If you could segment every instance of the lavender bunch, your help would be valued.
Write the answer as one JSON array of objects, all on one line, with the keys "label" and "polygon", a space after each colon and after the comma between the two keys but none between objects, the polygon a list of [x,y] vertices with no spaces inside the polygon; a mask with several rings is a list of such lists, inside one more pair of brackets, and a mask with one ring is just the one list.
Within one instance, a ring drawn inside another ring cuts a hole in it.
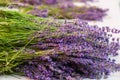
[{"label": "lavender bunch", "polygon": [[72,5],[64,6],[62,5],[56,8],[47,6],[41,6],[40,9],[37,9],[37,8],[30,11],[27,13],[37,16],[42,17],[46,16],[47,17],[52,17],[56,19],[76,19],[77,18],[78,19],[90,21],[100,21],[107,15],[106,11],[107,13],[108,9],[104,9],[96,7],[83,7],[85,6],[81,7],[74,7],[76,6],[73,7]]},{"label": "lavender bunch", "polygon": [[15,71],[19,71],[23,72],[26,76],[36,80],[67,80],[71,79],[90,78],[100,78],[103,76],[109,75],[110,72],[115,70],[119,70],[120,68],[120,66],[114,62],[116,61],[111,59],[110,60],[109,56],[117,56],[118,54],[117,52],[120,48],[119,44],[114,42],[109,42],[109,39],[104,31],[100,31],[98,27],[96,26],[91,26],[86,23],[87,22],[82,22],[78,20],[74,23],[68,23],[60,25],[59,29],[58,30],[54,32],[50,32],[47,30],[42,33],[42,31],[38,36],[38,43],[32,45],[31,48],[37,50],[51,50],[53,51],[52,54],[49,54],[45,56],[35,58],[28,60],[24,63],[16,68]]},{"label": "lavender bunch", "polygon": [[[77,1],[81,1],[79,2],[83,1],[81,2],[89,1],[89,0],[25,0],[21,1],[24,3],[22,4],[27,3],[31,5],[21,6],[23,10],[20,10],[29,14],[30,14],[40,17],[53,17],[59,19],[75,19],[77,18],[82,20],[95,21],[100,21],[106,16],[108,9],[104,9],[92,6],[88,7],[82,6],[83,7],[78,7],[74,5],[74,2]],[[90,0],[91,2],[92,1],[94,0]],[[34,5],[35,7],[35,8],[33,7]]]}]

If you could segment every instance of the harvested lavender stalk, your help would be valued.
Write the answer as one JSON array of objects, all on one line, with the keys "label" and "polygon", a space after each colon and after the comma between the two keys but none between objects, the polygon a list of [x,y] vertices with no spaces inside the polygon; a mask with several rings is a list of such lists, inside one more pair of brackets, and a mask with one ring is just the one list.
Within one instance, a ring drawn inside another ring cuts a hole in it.
[{"label": "harvested lavender stalk", "polygon": [[60,25],[60,26],[56,32],[49,32],[48,30],[40,33],[40,34],[37,35],[39,40],[38,43],[33,44],[31,47],[32,49],[39,50],[53,50],[53,54],[51,54],[44,56],[35,58],[28,60],[24,63],[23,64],[18,66],[15,70],[18,72],[19,71],[23,72],[25,76],[29,77],[36,80],[65,80],[85,78],[97,79],[103,77],[101,76],[106,76],[110,74],[112,71],[120,69],[120,65],[116,64],[114,60],[110,59],[109,56],[113,56],[113,57],[118,55],[117,51],[120,49],[120,47],[119,43],[111,42],[109,42],[109,39],[104,31],[100,31],[98,27],[88,25],[86,22],[82,22],[78,20],[74,23],[67,23]]}]

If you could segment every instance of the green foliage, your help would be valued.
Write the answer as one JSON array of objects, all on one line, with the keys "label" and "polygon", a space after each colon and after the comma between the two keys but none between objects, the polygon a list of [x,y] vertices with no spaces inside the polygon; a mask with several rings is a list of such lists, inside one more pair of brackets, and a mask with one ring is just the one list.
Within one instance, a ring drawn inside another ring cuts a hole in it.
[{"label": "green foliage", "polygon": [[12,73],[12,68],[24,62],[25,60],[22,59],[30,59],[36,56],[37,54],[37,56],[45,53],[47,51],[41,52],[43,51],[36,52],[33,54],[28,54],[25,50],[25,49],[29,49],[29,46],[37,41],[34,35],[36,32],[40,31],[44,31],[46,29],[50,29],[48,30],[54,31],[56,28],[53,26],[48,26],[48,24],[40,24],[40,22],[44,22],[48,20],[46,19],[40,18],[30,15],[28,15],[12,11],[6,11],[0,10],[0,74],[5,73]]},{"label": "green foliage", "polygon": [[[16,12],[6,11],[0,11],[0,45],[5,45],[5,46],[9,44],[11,45],[15,44],[14,45],[19,43],[21,41],[22,41],[21,44],[23,43],[24,46],[26,42],[25,42],[29,35],[33,33],[34,31],[39,30],[38,24],[37,24],[32,21],[31,22],[29,17],[33,17],[31,16],[28,17],[27,15],[24,16]],[[19,39],[19,42],[18,41]]]}]

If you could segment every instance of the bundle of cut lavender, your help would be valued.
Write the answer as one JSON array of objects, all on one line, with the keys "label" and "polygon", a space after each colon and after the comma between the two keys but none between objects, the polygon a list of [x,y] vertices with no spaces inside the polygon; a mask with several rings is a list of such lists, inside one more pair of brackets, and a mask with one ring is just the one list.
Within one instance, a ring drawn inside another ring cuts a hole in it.
[{"label": "bundle of cut lavender", "polygon": [[[53,0],[34,0],[36,1],[30,0],[22,0],[24,1],[20,1],[24,4],[28,4],[27,6],[23,5],[22,8],[19,8],[23,10],[20,10],[26,13],[41,17],[52,17],[58,19],[75,19],[77,18],[82,20],[95,21],[100,21],[106,16],[108,9],[105,9],[99,8],[95,6],[87,6],[87,8],[85,4],[85,6],[78,7],[74,5],[74,2],[77,1],[81,2],[82,0],[59,0],[61,1]],[[15,2],[15,4],[18,3],[20,2]],[[88,0],[85,0],[82,2],[86,1]]]},{"label": "bundle of cut lavender", "polygon": [[46,31],[37,35],[39,40],[34,44],[30,46],[32,49],[41,50],[51,50],[53,51],[52,54],[49,54],[45,56],[29,59],[24,63],[16,67],[15,70],[17,72],[19,71],[25,73],[23,74],[33,79],[40,80],[69,80],[74,79],[76,80],[82,78],[87,78],[96,79],[100,78],[104,76],[108,76],[112,71],[120,70],[120,65],[115,63],[115,60],[110,59],[110,56],[114,56],[113,57],[118,55],[117,51],[120,49],[119,43],[113,42],[109,42],[109,38],[108,38],[106,33],[102,31],[101,32],[97,26],[91,26],[86,23],[87,22],[82,22],[78,20],[77,22],[73,23],[68,23],[61,25],[60,26],[55,32]]}]

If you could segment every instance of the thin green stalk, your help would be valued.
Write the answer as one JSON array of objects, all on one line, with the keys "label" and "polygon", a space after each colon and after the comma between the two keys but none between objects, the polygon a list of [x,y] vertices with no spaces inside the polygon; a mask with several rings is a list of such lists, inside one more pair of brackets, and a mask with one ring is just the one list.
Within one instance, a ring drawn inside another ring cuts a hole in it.
[{"label": "thin green stalk", "polygon": [[33,37],[24,47],[15,54],[13,55],[11,59],[7,62],[6,66],[8,66],[12,61],[18,57],[18,56],[25,48],[30,42],[32,42],[35,37]]}]

